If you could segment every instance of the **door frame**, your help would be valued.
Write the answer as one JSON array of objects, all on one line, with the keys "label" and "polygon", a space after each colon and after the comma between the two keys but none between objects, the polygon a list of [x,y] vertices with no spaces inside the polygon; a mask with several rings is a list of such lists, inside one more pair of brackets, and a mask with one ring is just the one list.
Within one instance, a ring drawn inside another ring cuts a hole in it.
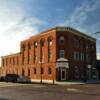
[{"label": "door frame", "polygon": [[[66,80],[66,69],[61,68],[61,80]],[[65,78],[62,77],[63,75],[62,76],[63,70],[65,74]]]}]

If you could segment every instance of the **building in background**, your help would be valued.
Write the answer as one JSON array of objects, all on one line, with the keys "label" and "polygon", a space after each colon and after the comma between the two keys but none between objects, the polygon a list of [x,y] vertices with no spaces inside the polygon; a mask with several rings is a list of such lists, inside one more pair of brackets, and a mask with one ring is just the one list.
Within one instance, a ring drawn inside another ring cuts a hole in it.
[{"label": "building in background", "polygon": [[20,53],[10,55],[2,57],[2,72],[1,74],[5,76],[5,75],[10,73],[17,74],[20,76],[22,76],[26,79],[28,79],[28,78],[32,81],[41,81],[50,82],[53,80],[60,81],[75,80],[79,80],[96,79],[96,39],[89,36],[75,29],[68,27],[56,27],[43,32],[35,36],[30,37],[29,39],[25,40],[20,43]]}]

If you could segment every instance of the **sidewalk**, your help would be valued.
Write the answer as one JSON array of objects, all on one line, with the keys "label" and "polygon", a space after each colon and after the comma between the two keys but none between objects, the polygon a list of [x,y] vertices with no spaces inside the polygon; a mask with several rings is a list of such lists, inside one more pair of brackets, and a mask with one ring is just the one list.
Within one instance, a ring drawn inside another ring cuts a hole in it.
[{"label": "sidewalk", "polygon": [[78,81],[74,81],[70,82],[60,82],[56,81],[55,84],[62,85],[69,85],[73,84],[77,85],[90,84],[100,84],[100,80],[88,80],[85,82],[82,80]]},{"label": "sidewalk", "polygon": [[81,81],[76,81],[68,82],[64,82],[60,81],[62,82],[56,81],[55,84],[60,85],[70,85],[74,84],[78,85],[87,84],[85,82]]},{"label": "sidewalk", "polygon": [[87,82],[85,83],[92,84],[99,84],[100,82],[100,80],[87,80]]}]

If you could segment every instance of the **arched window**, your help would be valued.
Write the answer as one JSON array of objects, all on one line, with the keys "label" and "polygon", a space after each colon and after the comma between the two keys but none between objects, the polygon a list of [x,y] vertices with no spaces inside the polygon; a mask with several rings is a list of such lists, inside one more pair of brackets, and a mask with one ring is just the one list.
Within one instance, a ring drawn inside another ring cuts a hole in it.
[{"label": "arched window", "polygon": [[44,45],[44,40],[41,39],[40,42],[40,47],[43,47]]},{"label": "arched window", "polygon": [[28,44],[28,48],[30,51],[31,47],[31,44]]},{"label": "arched window", "polygon": [[64,36],[60,36],[59,41],[60,44],[64,44],[65,39]]},{"label": "arched window", "polygon": [[52,44],[52,37],[48,37],[48,45],[51,46]]},{"label": "arched window", "polygon": [[37,48],[37,41],[34,42],[34,47]]},{"label": "arched window", "polygon": [[22,51],[25,51],[25,45],[22,46]]}]

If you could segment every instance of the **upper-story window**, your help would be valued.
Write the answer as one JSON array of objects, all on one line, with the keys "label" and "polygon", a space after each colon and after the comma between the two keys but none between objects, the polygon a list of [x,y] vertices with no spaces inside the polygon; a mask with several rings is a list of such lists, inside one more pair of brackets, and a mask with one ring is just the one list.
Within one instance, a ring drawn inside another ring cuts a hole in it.
[{"label": "upper-story window", "polygon": [[31,47],[31,46],[32,45],[28,44],[28,48],[30,51]]},{"label": "upper-story window", "polygon": [[19,59],[17,55],[17,66],[19,63]]},{"label": "upper-story window", "polygon": [[10,57],[9,63],[11,64],[11,59]]},{"label": "upper-story window", "polygon": [[60,58],[64,58],[65,56],[65,51],[64,50],[60,50],[59,52],[59,56]]},{"label": "upper-story window", "polygon": [[60,36],[59,41],[60,44],[64,44],[65,39],[64,36]]},{"label": "upper-story window", "polygon": [[52,53],[50,49],[48,52],[48,60],[49,62],[52,56]]},{"label": "upper-story window", "polygon": [[52,38],[50,37],[48,37],[48,46],[51,46],[52,44]]},{"label": "upper-story window", "polygon": [[4,66],[4,59],[2,59],[2,66]]},{"label": "upper-story window", "polygon": [[40,40],[40,47],[43,47],[44,45],[44,41],[42,40]]},{"label": "upper-story window", "polygon": [[6,65],[8,65],[8,59],[6,57]]},{"label": "upper-story window", "polygon": [[31,57],[30,52],[31,46],[32,45],[28,44],[28,65],[30,62]]},{"label": "upper-story window", "polygon": [[[79,52],[78,51],[74,51],[73,57],[75,61],[77,60],[78,62],[79,58]],[[80,55],[81,55],[81,54],[80,53]]]},{"label": "upper-story window", "polygon": [[80,48],[84,48],[84,41],[82,39],[80,42]]},{"label": "upper-story window", "polygon": [[15,65],[15,59],[13,57],[13,65]]},{"label": "upper-story window", "polygon": [[22,46],[22,51],[25,51],[25,45]]},{"label": "upper-story window", "polygon": [[80,45],[80,40],[78,38],[74,38],[74,46],[75,48],[79,48],[81,44]]},{"label": "upper-story window", "polygon": [[34,44],[34,48],[37,48],[37,41],[35,41]]}]

